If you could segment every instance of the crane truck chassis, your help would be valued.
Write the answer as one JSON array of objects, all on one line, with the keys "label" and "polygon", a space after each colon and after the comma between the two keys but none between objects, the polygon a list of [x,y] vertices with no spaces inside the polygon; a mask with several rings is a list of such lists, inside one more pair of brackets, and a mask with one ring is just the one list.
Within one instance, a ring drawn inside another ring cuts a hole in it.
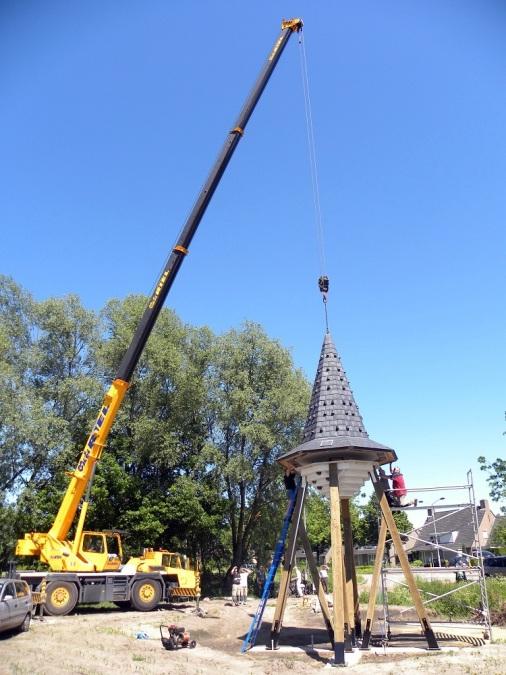
[{"label": "crane truck chassis", "polygon": [[69,614],[78,604],[89,603],[114,602],[119,608],[132,608],[139,611],[151,611],[161,603],[172,602],[176,599],[189,599],[199,601],[199,589],[185,589],[178,586],[177,577],[163,572],[139,573],[106,572],[102,573],[53,573],[24,571],[19,574],[22,580],[26,581],[31,588],[39,589],[38,594],[46,612],[54,616]]},{"label": "crane truck chassis", "polygon": [[173,602],[177,600],[195,600],[198,609],[200,596],[200,576],[197,570],[192,570],[188,564],[184,568],[179,554],[163,550],[155,551],[146,548],[140,558],[132,558],[117,572],[88,572],[74,573],[64,572],[58,573],[42,571],[18,571],[17,576],[28,583],[34,596],[34,603],[43,604],[45,613],[56,616],[69,614],[77,604],[88,603],[113,602],[120,608],[132,608],[139,611],[150,611],[161,603]]},{"label": "crane truck chassis", "polygon": [[[258,77],[206,180],[157,281],[131,342],[118,368],[115,378],[106,394],[92,430],[88,438],[75,470],[69,474],[71,479],[52,526],[48,533],[30,532],[17,542],[16,556],[38,556],[41,562],[49,566],[51,572],[20,572],[20,577],[28,581],[34,591],[39,592],[45,585],[45,605],[48,612],[57,615],[68,614],[79,603],[111,601],[121,606],[129,605],[141,611],[152,610],[159,602],[178,597],[198,597],[200,593],[198,573],[190,570],[176,569],[163,563],[158,565],[153,550],[148,548],[140,559],[131,559],[125,566],[121,565],[121,541],[118,533],[83,531],[95,469],[120,406],[129,387],[132,376],[169,291],[187,254],[194,235],[233,154],[245,131],[246,126],[269,80],[292,33],[301,31],[303,23],[301,19],[282,20],[280,35],[274,44]],[[79,506],[80,512],[73,540],[68,539]],[[85,543],[95,538],[101,541],[100,551]]]}]

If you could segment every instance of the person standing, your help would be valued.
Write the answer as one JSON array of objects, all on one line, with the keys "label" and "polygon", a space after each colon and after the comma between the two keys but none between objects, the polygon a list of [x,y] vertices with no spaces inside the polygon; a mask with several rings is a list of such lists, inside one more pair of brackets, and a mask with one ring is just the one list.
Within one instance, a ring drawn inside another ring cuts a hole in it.
[{"label": "person standing", "polygon": [[246,605],[248,592],[248,577],[251,572],[248,568],[241,567],[240,572],[240,599],[239,604]]},{"label": "person standing", "polygon": [[241,582],[241,578],[239,570],[237,566],[234,566],[230,572],[230,575],[232,579],[232,602],[234,606],[238,606],[240,603],[240,598],[241,588],[240,586]]},{"label": "person standing", "polygon": [[296,564],[293,569],[293,570],[295,577],[295,582],[297,597],[302,597],[304,594],[304,589],[302,583],[302,575],[300,570]]},{"label": "person standing", "polygon": [[328,567],[325,563],[320,567],[320,571],[319,574],[321,583],[324,593],[328,593]]}]

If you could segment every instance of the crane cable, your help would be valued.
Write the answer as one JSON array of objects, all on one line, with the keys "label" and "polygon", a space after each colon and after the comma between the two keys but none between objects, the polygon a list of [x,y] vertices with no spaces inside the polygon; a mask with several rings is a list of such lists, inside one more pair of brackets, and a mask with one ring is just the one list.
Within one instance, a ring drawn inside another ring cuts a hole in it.
[{"label": "crane cable", "polygon": [[316,234],[320,261],[320,270],[321,274],[318,281],[319,288],[323,295],[323,300],[325,312],[325,321],[327,334],[329,331],[328,325],[327,302],[327,295],[329,287],[329,280],[326,274],[326,262],[323,221],[320,194],[318,174],[318,168],[316,156],[316,145],[314,133],[313,117],[312,112],[306,50],[302,31],[299,35],[299,43],[300,47],[299,52],[306,124],[307,139],[309,163],[314,206]]}]

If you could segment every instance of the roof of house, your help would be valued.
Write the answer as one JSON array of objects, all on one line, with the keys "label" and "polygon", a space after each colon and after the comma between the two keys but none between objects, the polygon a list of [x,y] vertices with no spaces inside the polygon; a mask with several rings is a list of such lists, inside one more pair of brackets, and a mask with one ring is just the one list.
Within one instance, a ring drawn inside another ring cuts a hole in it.
[{"label": "roof of house", "polygon": [[[416,536],[420,539],[427,541],[434,541],[435,529],[439,539],[443,533],[452,532],[456,532],[455,538],[452,542],[452,545],[458,547],[471,547],[476,543],[475,538],[472,520],[472,506],[471,505],[458,509],[446,510],[442,508],[435,511],[435,523],[432,515],[428,515],[424,524],[416,530]],[[429,550],[433,548],[431,544],[415,541],[411,550]],[[479,525],[481,525],[484,516],[487,512],[487,509],[480,508],[476,509]]]}]

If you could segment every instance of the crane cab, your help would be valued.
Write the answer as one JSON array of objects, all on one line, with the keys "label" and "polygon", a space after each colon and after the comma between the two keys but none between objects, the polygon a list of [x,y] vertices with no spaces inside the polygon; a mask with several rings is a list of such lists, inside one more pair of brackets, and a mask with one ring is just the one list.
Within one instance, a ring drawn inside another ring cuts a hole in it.
[{"label": "crane cab", "polygon": [[120,535],[115,532],[107,532],[85,531],[82,534],[78,549],[78,556],[88,563],[93,565],[96,571],[116,571],[121,567],[122,553],[122,548]]}]

